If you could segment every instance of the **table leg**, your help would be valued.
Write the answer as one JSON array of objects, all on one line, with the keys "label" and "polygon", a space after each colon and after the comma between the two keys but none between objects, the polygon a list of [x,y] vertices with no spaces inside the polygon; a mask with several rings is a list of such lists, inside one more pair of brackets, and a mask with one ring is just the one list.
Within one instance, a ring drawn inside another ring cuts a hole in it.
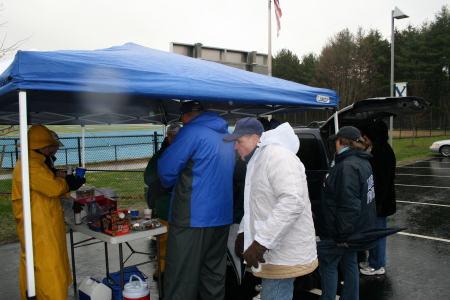
[{"label": "table leg", "polygon": [[72,267],[73,284],[74,290],[74,297],[76,297],[77,293],[77,288],[76,271],[75,262],[74,247],[73,234],[73,230],[71,229],[69,230],[71,251]]},{"label": "table leg", "polygon": [[108,249],[107,242],[104,242],[105,256],[106,272],[106,277],[108,280],[109,276],[109,264]]},{"label": "table leg", "polygon": [[121,293],[123,292],[124,284],[124,278],[123,261],[123,254],[122,243],[119,243],[119,256],[120,270],[121,288]]},{"label": "table leg", "polygon": [[158,275],[158,289],[159,299],[162,300],[163,298],[162,280],[161,269],[160,250],[160,235],[157,235],[156,238],[157,249]]}]

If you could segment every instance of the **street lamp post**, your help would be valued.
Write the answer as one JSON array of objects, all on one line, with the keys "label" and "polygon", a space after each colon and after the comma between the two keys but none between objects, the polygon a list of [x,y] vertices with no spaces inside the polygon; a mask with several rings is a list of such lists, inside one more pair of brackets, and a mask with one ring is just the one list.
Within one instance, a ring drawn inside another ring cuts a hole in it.
[{"label": "street lamp post", "polygon": [[[395,87],[394,78],[394,19],[400,19],[409,18],[409,16],[405,14],[399,9],[396,6],[395,8],[392,12],[391,19],[391,66],[390,87],[390,97],[394,97],[394,85]],[[390,145],[392,145],[393,122],[393,118],[391,115],[390,120]]]}]

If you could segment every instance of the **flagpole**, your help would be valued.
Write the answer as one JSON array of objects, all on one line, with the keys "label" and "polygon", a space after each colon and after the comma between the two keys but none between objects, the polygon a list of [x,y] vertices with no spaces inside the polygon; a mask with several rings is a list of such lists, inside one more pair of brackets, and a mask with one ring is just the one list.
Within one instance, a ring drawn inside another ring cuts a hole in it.
[{"label": "flagpole", "polygon": [[272,76],[272,58],[271,39],[271,0],[268,0],[268,58],[267,62],[268,68],[268,76]]}]

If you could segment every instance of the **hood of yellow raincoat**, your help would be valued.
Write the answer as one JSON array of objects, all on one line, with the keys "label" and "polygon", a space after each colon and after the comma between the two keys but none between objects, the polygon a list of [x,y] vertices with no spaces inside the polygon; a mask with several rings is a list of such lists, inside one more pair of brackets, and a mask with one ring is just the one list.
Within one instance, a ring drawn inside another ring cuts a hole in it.
[{"label": "hood of yellow raincoat", "polygon": [[59,145],[58,141],[55,140],[52,135],[51,131],[46,127],[42,125],[33,125],[28,131],[28,149],[40,149],[50,145]]}]

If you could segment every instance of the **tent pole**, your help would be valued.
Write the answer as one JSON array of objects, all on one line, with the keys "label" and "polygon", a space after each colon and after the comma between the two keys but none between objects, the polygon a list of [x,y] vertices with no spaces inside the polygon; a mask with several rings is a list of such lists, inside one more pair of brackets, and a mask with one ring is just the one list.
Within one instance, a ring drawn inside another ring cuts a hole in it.
[{"label": "tent pole", "polygon": [[81,125],[82,129],[82,144],[81,149],[82,153],[81,157],[82,161],[82,166],[80,167],[85,168],[85,125]]},{"label": "tent pole", "polygon": [[26,91],[20,89],[19,94],[19,109],[20,131],[21,157],[22,187],[23,216],[24,224],[24,233],[25,251],[26,265],[27,287],[27,299],[35,299],[36,292],[35,287],[34,260],[33,249],[32,226],[32,221],[30,199],[29,163],[28,147],[27,118],[27,98]]},{"label": "tent pole", "polygon": [[335,133],[336,135],[339,130],[338,116],[338,112],[336,108],[334,115],[334,123],[335,129]]},{"label": "tent pole", "polygon": [[272,54],[271,35],[271,0],[268,0],[268,58],[267,62],[268,68],[268,76],[272,76]]}]

